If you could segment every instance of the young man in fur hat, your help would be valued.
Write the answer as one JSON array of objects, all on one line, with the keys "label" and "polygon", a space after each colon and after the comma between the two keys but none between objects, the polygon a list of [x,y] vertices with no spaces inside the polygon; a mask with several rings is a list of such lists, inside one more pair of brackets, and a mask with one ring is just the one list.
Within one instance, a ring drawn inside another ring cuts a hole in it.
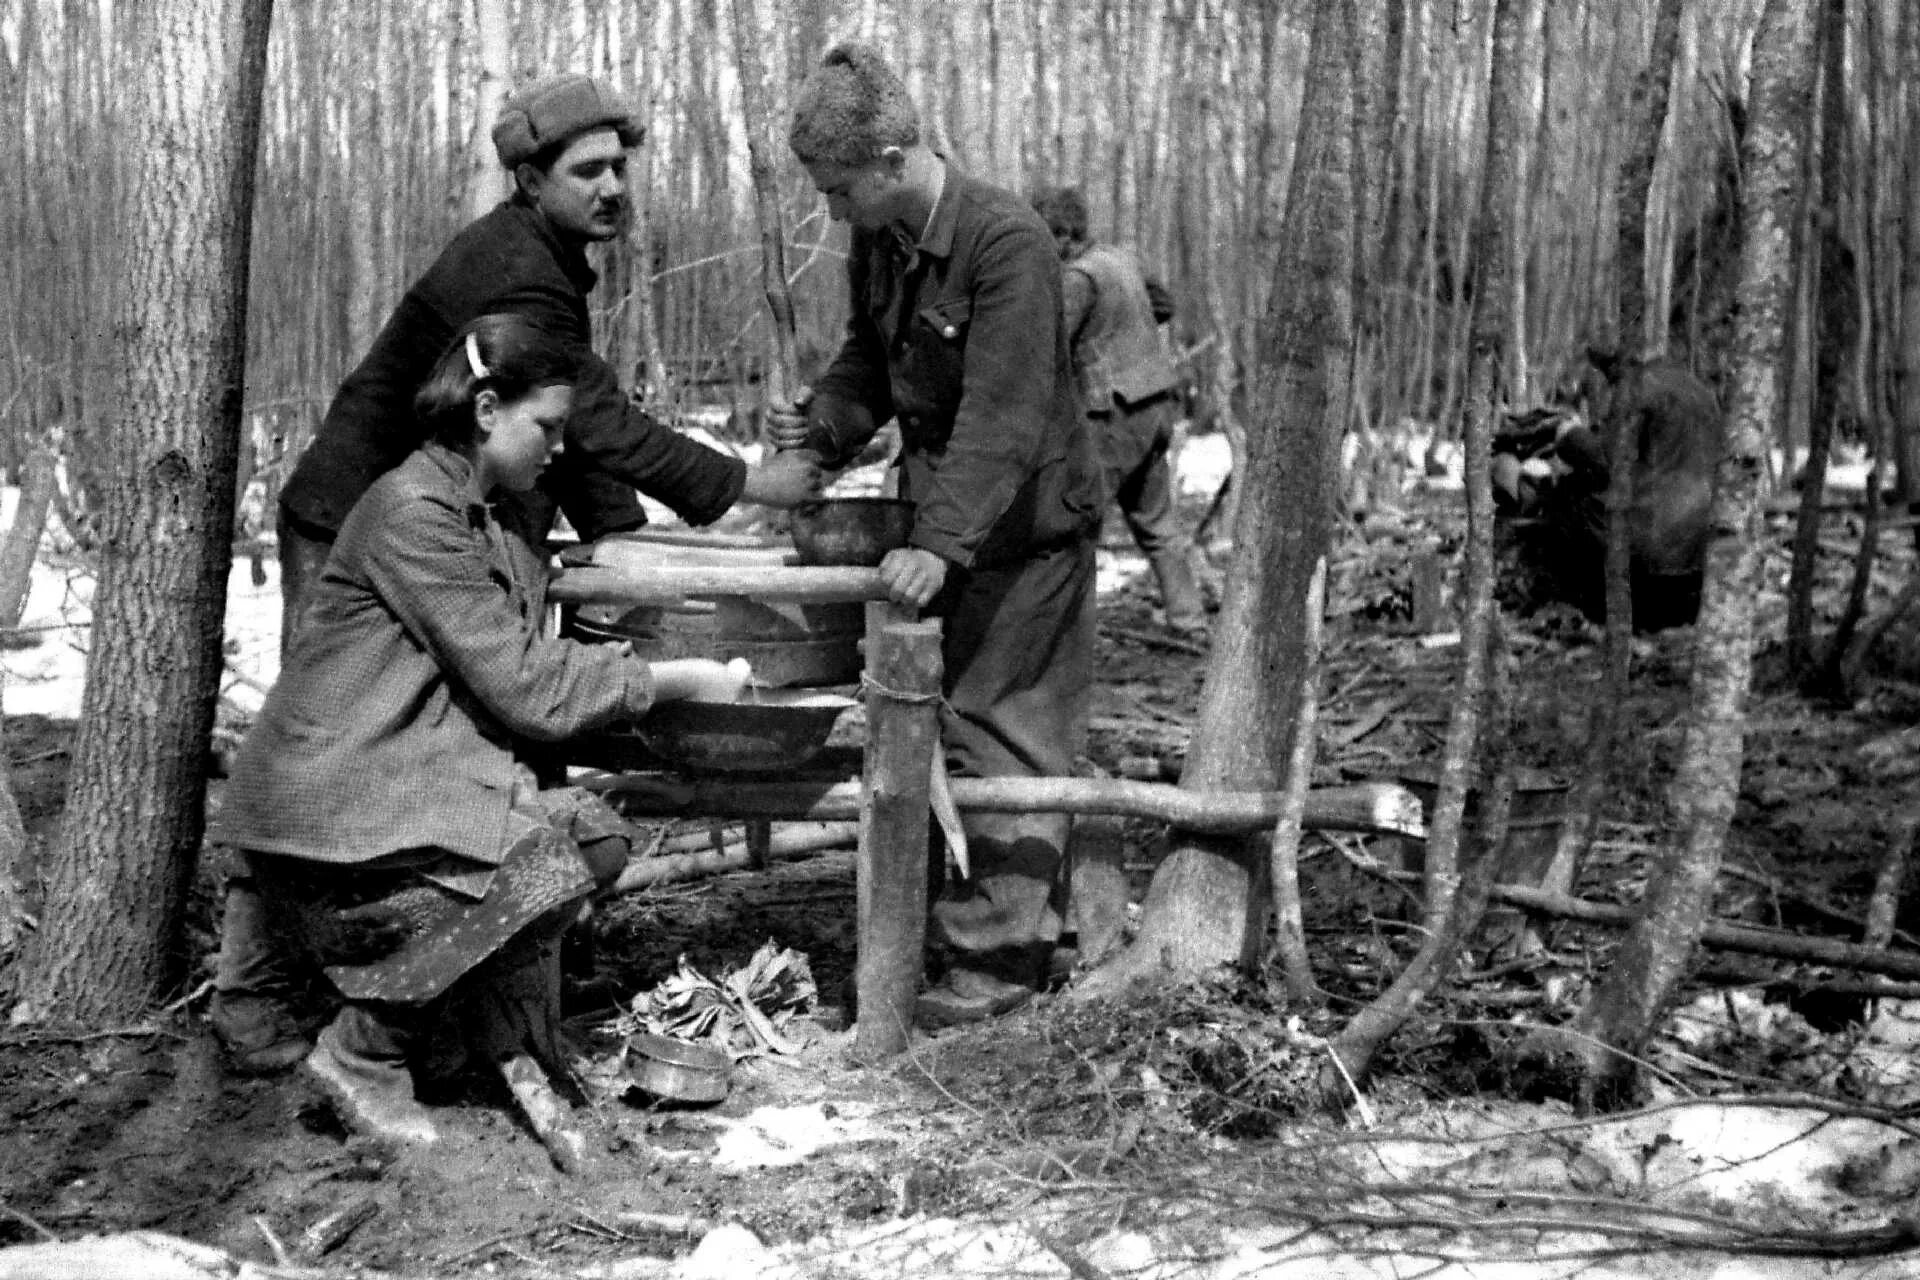
[{"label": "young man in fur hat", "polygon": [[[285,643],[347,513],[372,483],[412,453],[424,436],[411,411],[412,399],[455,333],[482,314],[523,314],[576,347],[582,363],[561,452],[537,490],[514,498],[526,506],[525,528],[547,531],[558,508],[584,540],[644,524],[635,489],[662,502],[691,524],[709,524],[739,500],[790,507],[818,492],[819,468],[803,455],[782,453],[755,467],[680,435],[636,407],[591,346],[588,296],[597,278],[585,250],[619,236],[627,223],[627,156],[645,132],[626,99],[587,75],[562,74],[535,81],[507,99],[492,132],[497,157],[516,179],[514,195],[460,232],[402,298],[368,352],[339,389],[317,433],[281,491],[278,517]],[[229,885],[211,1020],[235,1067],[252,1073],[283,1069],[303,1057],[310,1044],[287,1007],[293,975],[262,921],[262,906],[243,877]]]},{"label": "young man in fur hat", "polygon": [[[890,552],[879,568],[894,600],[922,607],[944,622],[943,744],[954,773],[985,776],[1070,775],[1085,741],[1094,636],[1094,542],[1103,503],[1099,466],[1077,392],[1061,312],[1061,267],[1049,230],[1024,199],[963,174],[926,145],[905,86],[871,48],[846,44],[827,53],[799,93],[788,141],[837,220],[851,223],[850,316],[845,340],[804,407],[773,417],[775,443],[815,451],[830,467],[842,465],[890,418],[902,434],[902,492],[915,506],[910,546]],[[1058,877],[1070,827],[1066,815],[973,815],[966,817],[972,875],[948,884],[933,910],[933,934],[950,961],[944,978],[919,1001],[915,1020],[926,1027],[983,1019],[1021,1004],[1040,986],[1062,922]]]}]

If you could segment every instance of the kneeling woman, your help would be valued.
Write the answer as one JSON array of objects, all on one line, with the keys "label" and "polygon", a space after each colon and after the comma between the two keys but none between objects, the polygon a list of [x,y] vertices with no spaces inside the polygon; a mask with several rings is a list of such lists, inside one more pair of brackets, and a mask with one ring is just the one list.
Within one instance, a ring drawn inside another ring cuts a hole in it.
[{"label": "kneeling woman", "polygon": [[575,367],[570,351],[520,316],[483,316],[461,333],[417,398],[416,412],[432,438],[367,492],[344,523],[282,673],[238,755],[215,837],[245,856],[274,913],[320,964],[345,1003],[305,1063],[350,1125],[391,1141],[425,1143],[438,1137],[430,1113],[414,1098],[414,1073],[476,1052],[499,1059],[529,1053],[557,1066],[557,940],[595,886],[616,878],[628,853],[622,822],[581,791],[538,789],[525,750],[645,713],[656,700],[736,694],[741,676],[706,660],[645,663],[620,648],[549,638],[541,626],[547,573],[532,541],[490,497],[531,488],[560,449]]}]

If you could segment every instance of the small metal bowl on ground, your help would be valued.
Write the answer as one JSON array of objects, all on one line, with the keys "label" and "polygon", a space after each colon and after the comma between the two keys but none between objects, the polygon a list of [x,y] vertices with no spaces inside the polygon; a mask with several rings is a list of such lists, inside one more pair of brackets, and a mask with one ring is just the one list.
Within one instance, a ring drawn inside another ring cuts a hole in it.
[{"label": "small metal bowl on ground", "polygon": [[881,497],[823,498],[798,505],[791,513],[790,531],[800,562],[807,565],[836,565],[877,566],[889,551],[905,546],[913,526],[913,503],[904,499]]},{"label": "small metal bowl on ground", "polygon": [[732,1089],[731,1059],[725,1051],[652,1033],[639,1033],[628,1038],[627,1073],[632,1085],[657,1099],[688,1104],[710,1104],[724,1100]]}]

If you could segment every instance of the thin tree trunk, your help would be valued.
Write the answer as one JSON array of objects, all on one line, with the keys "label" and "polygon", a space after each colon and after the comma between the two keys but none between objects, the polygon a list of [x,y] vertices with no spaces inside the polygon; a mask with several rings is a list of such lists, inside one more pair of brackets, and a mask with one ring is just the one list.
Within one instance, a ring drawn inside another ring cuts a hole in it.
[{"label": "thin tree trunk", "polygon": [[766,66],[761,57],[758,42],[771,25],[757,0],[733,0],[732,8],[755,216],[760,239],[763,292],[771,315],[770,366],[763,388],[769,404],[787,404],[797,391],[794,312],[785,259],[786,234],[775,174],[776,147],[772,122],[773,96]]},{"label": "thin tree trunk", "polygon": [[477,62],[476,101],[466,160],[465,212],[469,220],[481,217],[511,191],[511,179],[500,166],[491,143],[491,128],[504,101],[512,91],[512,31],[508,0],[472,0]]},{"label": "thin tree trunk", "polygon": [[[1845,75],[1846,0],[1823,0],[1816,43],[1822,52],[1818,196],[1812,219],[1816,257],[1809,272],[1814,372],[1808,434],[1808,456],[1802,479],[1789,583],[1786,643],[1790,666],[1803,678],[1812,677],[1816,659],[1812,638],[1814,597],[1826,479],[1835,420],[1839,413],[1842,367],[1856,324],[1857,302],[1840,219],[1850,104]],[[1877,494],[1869,493],[1868,502],[1878,502]]]},{"label": "thin tree trunk", "polygon": [[[1627,414],[1616,412],[1602,425],[1610,474],[1605,562],[1606,623],[1601,679],[1595,686],[1582,765],[1543,885],[1559,893],[1571,893],[1597,830],[1601,800],[1608,793],[1621,710],[1626,704],[1631,659],[1632,613],[1630,566],[1630,520],[1634,456]],[[1637,74],[1629,105],[1629,149],[1617,172],[1617,336],[1629,371],[1611,397],[1617,407],[1641,402],[1632,386],[1642,365],[1664,342],[1665,324],[1647,304],[1645,250],[1650,197],[1661,137],[1665,131],[1674,61],[1677,55],[1682,0],[1661,0],[1655,19],[1650,62]]]},{"label": "thin tree trunk", "polygon": [[[1263,429],[1250,432],[1234,541],[1237,553],[1220,618],[1183,787],[1200,791],[1271,785],[1288,759],[1310,655],[1306,601],[1331,539],[1339,435],[1350,403],[1353,255],[1351,47],[1353,28],[1350,0],[1316,6],[1299,140],[1254,382],[1253,406]],[[1183,839],[1156,871],[1144,902],[1142,927],[1134,945],[1100,972],[1099,987],[1164,968],[1190,975],[1225,965],[1249,966],[1259,955],[1267,909],[1267,863],[1262,842]]]},{"label": "thin tree trunk", "polygon": [[234,473],[241,420],[250,215],[271,2],[267,0],[177,0],[167,5],[134,6],[128,36],[118,45],[127,97],[120,124],[130,165],[121,216],[125,301],[116,320],[119,417],[112,434],[120,481],[107,491],[92,642],[62,833],[48,864],[46,918],[26,950],[14,1021],[102,1020],[130,1015],[179,985],[186,969],[180,943],[187,889],[203,832],[205,779],[222,662],[220,639],[231,556]]},{"label": "thin tree trunk", "polygon": [[33,447],[24,465],[15,513],[0,544],[0,636],[18,626],[27,600],[32,570],[56,491],[55,456],[51,443],[43,443]]},{"label": "thin tree trunk", "polygon": [[[1451,967],[1483,908],[1491,874],[1484,866],[1472,874],[1476,892],[1460,893],[1467,871],[1461,858],[1466,799],[1477,772],[1482,717],[1504,706],[1504,696],[1489,700],[1492,667],[1500,649],[1493,603],[1493,546],[1490,444],[1510,326],[1507,314],[1510,225],[1524,123],[1523,80],[1519,63],[1531,0],[1496,0],[1489,82],[1484,173],[1474,241],[1473,317],[1465,448],[1467,518],[1461,668],[1449,721],[1427,842],[1422,946],[1390,987],[1352,1019],[1333,1040],[1332,1050],[1349,1080],[1364,1080],[1380,1049]],[[1492,799],[1499,790],[1491,771],[1481,775],[1483,819],[1491,816],[1487,830],[1505,826]],[[1491,858],[1491,850],[1477,850],[1476,864]]]},{"label": "thin tree trunk", "polygon": [[1768,0],[1754,49],[1754,112],[1741,158],[1745,190],[1732,400],[1725,452],[1716,474],[1703,602],[1696,640],[1689,720],[1673,794],[1681,838],[1661,850],[1655,861],[1642,912],[1573,1027],[1580,1038],[1572,1047],[1584,1070],[1583,1099],[1590,1104],[1617,1096],[1632,1076],[1631,1061],[1648,1039],[1684,973],[1705,925],[1737,794],[1743,753],[1745,703],[1751,677],[1754,608],[1762,564],[1761,498],[1772,427],[1780,411],[1779,370],[1788,300],[1796,188],[1801,180],[1801,128],[1813,93],[1812,17],[1798,0]]}]

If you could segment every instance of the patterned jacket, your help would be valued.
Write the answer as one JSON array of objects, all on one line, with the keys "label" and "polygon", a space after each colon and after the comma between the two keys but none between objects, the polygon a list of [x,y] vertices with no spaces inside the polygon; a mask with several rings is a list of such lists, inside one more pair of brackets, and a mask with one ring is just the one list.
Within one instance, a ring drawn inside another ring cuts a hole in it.
[{"label": "patterned jacket", "polygon": [[523,536],[510,536],[474,490],[472,467],[463,456],[430,442],[374,484],[343,525],[285,667],[238,754],[213,837],[228,846],[336,863],[361,863],[404,849],[439,848],[497,866],[510,841],[509,810],[515,787],[534,783],[522,744],[550,742],[646,712],[654,699],[650,668],[610,646],[586,645],[543,635],[546,569]]}]

